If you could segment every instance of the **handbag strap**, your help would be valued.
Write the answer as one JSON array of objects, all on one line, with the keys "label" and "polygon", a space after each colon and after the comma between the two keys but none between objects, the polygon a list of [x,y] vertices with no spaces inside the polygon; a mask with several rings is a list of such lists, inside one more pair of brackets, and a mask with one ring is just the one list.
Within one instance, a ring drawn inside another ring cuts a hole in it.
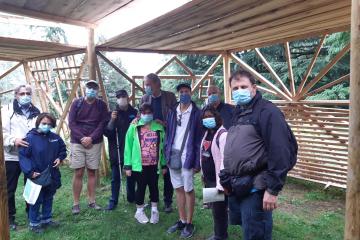
[{"label": "handbag strap", "polygon": [[185,131],[185,132],[184,136],[180,150],[180,154],[182,154],[184,149],[187,138],[189,133],[190,125],[190,117]]}]

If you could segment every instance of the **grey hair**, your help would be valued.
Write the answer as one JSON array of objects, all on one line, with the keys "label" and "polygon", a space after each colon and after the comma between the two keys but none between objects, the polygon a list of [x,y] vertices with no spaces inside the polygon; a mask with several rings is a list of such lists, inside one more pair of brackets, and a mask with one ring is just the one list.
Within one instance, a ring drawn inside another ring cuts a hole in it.
[{"label": "grey hair", "polygon": [[16,96],[19,92],[21,88],[24,88],[32,94],[32,89],[30,85],[25,85],[24,84],[17,86],[14,90],[14,95]]},{"label": "grey hair", "polygon": [[161,86],[161,81],[159,77],[157,77],[159,76],[153,73],[151,73],[147,75],[146,74],[145,79],[148,79],[152,81],[153,83],[158,84]]}]

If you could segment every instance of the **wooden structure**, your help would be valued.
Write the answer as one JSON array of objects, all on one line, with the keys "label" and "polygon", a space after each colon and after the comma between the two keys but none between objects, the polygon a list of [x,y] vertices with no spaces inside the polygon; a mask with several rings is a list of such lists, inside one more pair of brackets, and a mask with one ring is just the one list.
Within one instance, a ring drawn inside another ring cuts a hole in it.
[{"label": "wooden structure", "polygon": [[[225,102],[231,102],[231,93],[227,79],[230,75],[230,65],[236,65],[250,72],[260,82],[259,90],[275,96],[275,101],[284,113],[299,142],[299,150],[298,163],[290,175],[294,177],[342,188],[348,186],[347,203],[347,218],[345,238],[349,240],[360,240],[360,193],[359,133],[360,126],[359,73],[359,26],[359,0],[322,0],[251,0],[238,1],[194,0],[156,19],[113,38],[97,47],[93,41],[94,29],[100,19],[132,1],[106,1],[85,0],[80,3],[73,1],[16,1],[0,0],[0,10],[7,12],[53,21],[74,24],[89,28],[89,43],[87,48],[48,43],[48,47],[44,48],[34,41],[14,40],[23,43],[11,46],[12,39],[0,38],[0,59],[17,61],[19,63],[0,77],[7,76],[15,67],[24,66],[28,82],[35,86],[43,109],[52,108],[59,114],[60,122],[57,131],[67,135],[66,118],[71,102],[74,98],[83,94],[80,83],[84,78],[98,79],[105,101],[106,96],[98,61],[101,59],[111,66],[131,84],[131,98],[133,105],[144,91],[141,81],[142,76],[130,76],[108,59],[105,52],[114,51],[151,52],[169,54],[210,54],[216,56],[215,60],[203,74],[197,76],[175,55],[157,71],[161,79],[172,79],[191,80],[193,89],[200,98],[204,97],[203,92],[212,81],[215,68],[222,63]],[[352,23],[351,62],[351,72],[323,86],[318,84],[335,64],[350,51],[350,43],[343,48],[332,60],[310,80],[310,76],[327,35],[336,32],[349,30]],[[293,71],[290,42],[309,37],[319,37],[319,44],[311,61],[301,81],[296,81]],[[283,46],[288,68],[288,79],[281,79],[264,56],[261,48],[277,43]],[[337,101],[309,100],[306,98],[351,79],[351,100]],[[254,51],[272,78],[267,79],[235,53],[243,51]],[[162,71],[172,63],[180,65],[187,75],[163,75]],[[4,186],[0,185],[0,199],[4,198]],[[3,227],[4,209],[2,205],[0,212]],[[3,169],[3,160],[0,154],[0,174]],[[62,86],[68,89],[66,94],[59,92]],[[82,76],[86,67],[90,76]],[[71,62],[67,58],[81,60]],[[91,4],[100,4],[97,8]],[[351,22],[351,5],[353,18]],[[6,50],[9,45],[12,50]],[[54,95],[59,96],[55,101]],[[51,66],[55,62],[56,67]]]}]

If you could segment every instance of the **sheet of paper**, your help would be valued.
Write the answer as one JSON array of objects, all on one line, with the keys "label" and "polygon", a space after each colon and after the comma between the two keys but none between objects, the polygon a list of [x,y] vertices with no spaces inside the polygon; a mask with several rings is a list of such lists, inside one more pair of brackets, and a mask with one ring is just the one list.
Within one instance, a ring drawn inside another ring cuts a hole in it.
[{"label": "sheet of paper", "polygon": [[37,184],[36,184],[29,179],[27,179],[24,189],[23,196],[25,200],[28,204],[34,205],[36,202],[40,193],[42,186]]},{"label": "sheet of paper", "polygon": [[203,188],[203,201],[204,203],[208,203],[220,201],[224,201],[225,199],[225,195],[223,193],[219,193],[218,189],[216,188]]}]

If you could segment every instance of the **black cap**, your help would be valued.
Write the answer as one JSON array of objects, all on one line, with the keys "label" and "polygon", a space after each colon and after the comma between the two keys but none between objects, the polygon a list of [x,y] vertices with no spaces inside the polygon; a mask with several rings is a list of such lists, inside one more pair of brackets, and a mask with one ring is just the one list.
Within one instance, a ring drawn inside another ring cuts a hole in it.
[{"label": "black cap", "polygon": [[122,89],[117,91],[116,90],[115,96],[116,94],[116,98],[127,97],[128,97],[128,94],[126,90]]},{"label": "black cap", "polygon": [[177,85],[176,90],[179,91],[180,91],[181,88],[189,88],[187,89],[191,90],[191,88],[190,84],[186,83],[179,83],[181,84]]}]

